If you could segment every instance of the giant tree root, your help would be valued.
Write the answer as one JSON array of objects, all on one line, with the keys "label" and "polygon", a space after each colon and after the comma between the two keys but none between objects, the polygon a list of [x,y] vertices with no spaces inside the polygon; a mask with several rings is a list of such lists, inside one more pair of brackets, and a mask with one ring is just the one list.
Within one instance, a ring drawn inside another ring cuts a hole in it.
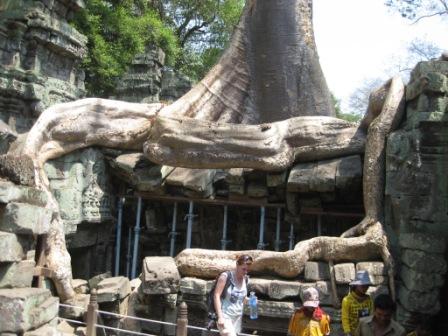
[{"label": "giant tree root", "polygon": [[[346,155],[362,151],[364,144],[364,133],[349,123],[328,117],[299,117],[281,122],[253,126],[243,125],[214,124],[188,118],[172,120],[156,116],[164,111],[161,104],[136,104],[98,99],[86,99],[75,102],[55,105],[43,113],[29,133],[22,152],[32,159],[36,173],[36,186],[45,190],[50,198],[47,207],[54,211],[51,231],[46,238],[47,267],[54,271],[56,287],[62,301],[70,299],[74,295],[71,283],[70,259],[66,249],[62,221],[59,214],[59,206],[50,191],[48,179],[43,169],[44,163],[48,160],[81,148],[95,145],[128,149],[140,149],[144,146],[149,156],[161,163],[175,163],[179,166],[190,167],[191,158],[182,153],[207,153],[201,157],[200,164],[202,168],[245,167],[272,170],[283,168],[300,159],[313,159],[312,148],[320,159]],[[273,272],[285,277],[292,276],[303,269],[306,259],[348,259],[357,256],[372,258],[378,255],[389,256],[384,232],[379,236],[378,224],[368,226],[364,236],[351,238],[318,237],[298,244],[294,251],[280,253],[264,251],[252,251],[257,260],[254,270]],[[374,123],[378,136],[369,141],[384,141],[387,134],[382,129],[394,121],[399,105],[393,106],[396,99],[386,100],[379,118],[385,122]],[[382,203],[375,201],[377,193],[383,193],[383,185],[375,185],[366,195],[366,212],[376,214],[381,212]],[[177,258],[180,270],[195,268],[182,255]],[[389,84],[389,95],[399,98],[395,90],[400,87],[395,78]],[[224,264],[233,258],[234,252],[219,252]],[[370,179],[373,172],[383,172],[384,162],[379,162],[378,170],[365,172],[364,179]],[[277,165],[268,158],[273,153],[286,159]],[[373,156],[368,151],[365,162],[371,162]],[[218,253],[193,250],[193,254]],[[210,130],[201,135],[205,125]],[[251,140],[252,135],[258,139],[255,143]],[[377,222],[372,215],[372,224]],[[384,113],[390,117],[381,117]]]},{"label": "giant tree root", "polygon": [[[233,266],[237,255],[243,253],[250,254],[255,260],[251,270],[255,273],[270,273],[289,278],[295,277],[303,271],[305,264],[308,260],[331,260],[335,261],[344,260],[368,260],[381,257],[388,270],[391,295],[395,299],[394,277],[395,273],[393,258],[390,252],[387,236],[383,228],[385,156],[386,140],[388,134],[397,127],[404,114],[404,84],[398,76],[390,80],[379,89],[377,95],[373,94],[372,99],[375,103],[370,106],[365,120],[370,118],[373,122],[369,125],[364,162],[363,191],[366,216],[358,225],[344,233],[341,237],[318,237],[308,240],[299,242],[292,251],[278,252],[254,250],[246,251],[216,251],[197,249],[188,249],[181,252],[175,259],[182,276],[214,277],[220,272]],[[377,104],[380,99],[383,103]],[[377,116],[374,120],[371,115]]]}]

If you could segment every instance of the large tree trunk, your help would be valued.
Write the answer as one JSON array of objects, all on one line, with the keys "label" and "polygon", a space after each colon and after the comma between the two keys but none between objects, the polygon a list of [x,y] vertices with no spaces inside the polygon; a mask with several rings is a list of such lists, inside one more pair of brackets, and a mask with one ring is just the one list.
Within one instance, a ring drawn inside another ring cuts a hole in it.
[{"label": "large tree trunk", "polygon": [[253,124],[280,121],[299,116],[335,116],[334,106],[318,60],[312,24],[312,1],[306,0],[259,1],[251,0],[246,3],[242,17],[234,33],[230,45],[216,66],[212,68],[205,78],[189,92],[170,106],[161,111],[161,116],[180,117],[186,116],[197,119],[222,122]]}]

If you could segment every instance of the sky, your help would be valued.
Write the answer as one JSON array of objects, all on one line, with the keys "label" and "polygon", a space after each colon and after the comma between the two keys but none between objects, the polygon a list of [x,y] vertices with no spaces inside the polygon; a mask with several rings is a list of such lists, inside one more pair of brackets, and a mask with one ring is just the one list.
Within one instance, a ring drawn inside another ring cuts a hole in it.
[{"label": "sky", "polygon": [[405,48],[409,42],[417,37],[432,41],[443,50],[448,50],[448,18],[444,21],[437,18],[425,19],[413,24],[385,6],[383,0],[313,0],[313,16],[315,37],[321,66],[331,92],[340,100],[343,112],[350,112],[347,105],[349,97],[356,88],[360,87],[364,80],[370,78],[384,77],[386,79],[394,74],[388,74],[393,60],[406,55]]}]

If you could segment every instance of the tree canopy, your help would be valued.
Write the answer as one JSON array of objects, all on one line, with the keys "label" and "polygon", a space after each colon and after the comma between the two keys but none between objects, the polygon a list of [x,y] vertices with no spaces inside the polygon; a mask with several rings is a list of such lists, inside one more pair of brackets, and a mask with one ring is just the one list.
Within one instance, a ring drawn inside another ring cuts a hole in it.
[{"label": "tree canopy", "polygon": [[199,79],[214,65],[224,49],[239,18],[244,4],[244,0],[204,0],[200,1],[190,0],[85,0],[86,8],[75,17],[74,23],[78,30],[88,37],[88,54],[82,63],[86,74],[86,85],[89,96],[107,97],[113,95],[117,79],[119,79],[136,54],[143,52],[146,45],[153,44],[162,48],[167,56],[167,64],[189,76],[194,79]]},{"label": "tree canopy", "polygon": [[421,19],[426,18],[437,16],[441,16],[448,17],[448,0],[385,0],[386,5],[399,11],[403,17],[413,20],[417,21]]}]

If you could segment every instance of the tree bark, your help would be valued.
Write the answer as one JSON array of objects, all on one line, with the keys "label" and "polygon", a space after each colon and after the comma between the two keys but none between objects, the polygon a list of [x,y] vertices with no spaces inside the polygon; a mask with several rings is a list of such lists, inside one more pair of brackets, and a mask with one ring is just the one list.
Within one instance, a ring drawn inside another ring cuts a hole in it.
[{"label": "tree bark", "polygon": [[218,62],[198,85],[170,106],[161,111],[161,116],[178,117],[189,117],[197,119],[219,122],[254,124],[280,121],[299,116],[335,116],[334,106],[318,60],[312,24],[312,0],[247,1],[243,14],[231,40],[229,47]]}]

